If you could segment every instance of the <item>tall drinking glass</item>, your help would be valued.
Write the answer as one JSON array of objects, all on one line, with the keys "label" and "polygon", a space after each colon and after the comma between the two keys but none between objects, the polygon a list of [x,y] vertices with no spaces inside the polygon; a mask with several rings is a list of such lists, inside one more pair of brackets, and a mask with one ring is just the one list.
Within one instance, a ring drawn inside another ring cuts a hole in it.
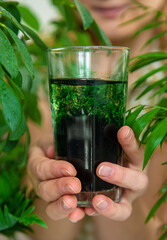
[{"label": "tall drinking glass", "polygon": [[77,195],[78,206],[83,207],[91,206],[92,198],[98,194],[103,194],[109,197],[116,202],[120,201],[121,192],[121,188],[115,185],[106,182],[97,177],[96,172],[96,167],[102,162],[109,162],[123,165],[123,153],[120,145],[117,140],[117,132],[120,127],[124,125],[127,90],[128,63],[129,55],[129,49],[125,47],[107,47],[95,46],[93,47],[68,47],[53,49],[49,49],[47,54],[48,58],[49,82],[53,129],[54,135],[55,159],[65,160],[73,164],[77,171],[77,176],[80,180],[82,185],[82,191]]}]

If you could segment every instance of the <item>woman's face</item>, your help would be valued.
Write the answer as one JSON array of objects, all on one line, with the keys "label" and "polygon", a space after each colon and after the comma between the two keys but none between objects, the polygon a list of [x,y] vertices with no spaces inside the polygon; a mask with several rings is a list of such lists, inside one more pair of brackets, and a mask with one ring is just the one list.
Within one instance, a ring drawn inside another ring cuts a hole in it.
[{"label": "woman's face", "polygon": [[[137,6],[130,0],[80,0],[89,10],[96,21],[103,30],[113,42],[122,42],[127,39],[131,37],[135,31],[151,20],[151,18],[149,17],[144,18],[127,25],[123,26],[120,26],[120,24],[135,17],[145,12],[143,10],[138,8],[132,9],[130,9]],[[161,9],[164,5],[166,1],[167,0],[138,0],[139,2],[144,4],[144,5],[152,7],[157,9]]]}]

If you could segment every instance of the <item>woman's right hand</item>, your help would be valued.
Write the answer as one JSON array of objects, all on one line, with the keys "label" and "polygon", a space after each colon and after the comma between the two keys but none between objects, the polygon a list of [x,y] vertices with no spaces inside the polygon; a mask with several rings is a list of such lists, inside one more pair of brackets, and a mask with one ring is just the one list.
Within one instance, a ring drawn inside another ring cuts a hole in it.
[{"label": "woman's right hand", "polygon": [[72,164],[66,161],[53,159],[54,157],[54,149],[52,146],[45,152],[42,147],[35,146],[30,148],[29,154],[28,167],[28,174],[30,178],[37,195],[45,201],[48,202],[48,207],[47,205],[46,211],[49,217],[54,220],[58,220],[67,217],[73,222],[76,222],[83,218],[85,214],[82,208],[77,208],[77,199],[74,194],[81,192],[81,184],[79,179],[75,177],[76,175],[76,171]]}]

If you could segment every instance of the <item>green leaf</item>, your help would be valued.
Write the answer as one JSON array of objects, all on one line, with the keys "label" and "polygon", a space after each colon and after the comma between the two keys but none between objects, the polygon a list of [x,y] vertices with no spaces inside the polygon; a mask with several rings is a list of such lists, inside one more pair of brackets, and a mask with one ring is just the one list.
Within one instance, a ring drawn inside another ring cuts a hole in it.
[{"label": "green leaf", "polygon": [[163,98],[159,101],[157,105],[161,107],[166,108],[166,112],[167,110],[167,98],[163,97],[165,98]]},{"label": "green leaf", "polygon": [[26,149],[22,146],[19,146],[18,144],[18,146],[8,153],[4,154],[3,152],[3,156],[0,157],[0,164],[5,163],[9,164],[6,162],[12,162],[16,163],[16,160],[18,164],[18,158],[20,161],[21,155],[22,157],[24,153],[24,149]]},{"label": "green leaf", "polygon": [[0,6],[5,7],[9,5],[17,6],[19,3],[18,1],[0,1]]},{"label": "green leaf", "polygon": [[27,226],[28,224],[32,225],[34,223],[38,224],[44,227],[45,228],[47,228],[46,224],[38,217],[33,212],[35,208],[34,206],[30,206],[27,210],[23,212],[19,220],[20,223],[25,223],[23,224]]},{"label": "green leaf", "polygon": [[130,61],[135,61],[130,64],[130,69],[129,67],[130,72],[136,71],[136,70],[141,68],[145,66],[154,62],[159,61],[165,59],[167,59],[167,53],[161,52],[150,52],[152,53],[148,53],[137,56],[130,59]]},{"label": "green leaf", "polygon": [[154,217],[155,214],[158,209],[162,204],[162,203],[166,201],[167,195],[167,191],[166,193],[162,195],[152,208],[149,213],[146,219],[145,223],[146,223],[153,217]]},{"label": "green leaf", "polygon": [[136,0],[131,0],[136,6],[144,10],[147,10],[149,7],[141,3]]},{"label": "green leaf", "polygon": [[3,79],[5,75],[5,73],[1,65],[0,66],[0,78]]},{"label": "green leaf", "polygon": [[155,58],[161,59],[162,57],[162,59],[165,58],[167,58],[167,53],[163,52],[150,52],[148,53],[142,54],[134,57],[130,59],[131,61],[135,59],[152,58],[150,57]]},{"label": "green leaf", "polygon": [[27,131],[26,140],[25,147],[24,156],[20,165],[19,164],[19,168],[21,168],[21,169],[25,167],[27,162],[28,157],[28,153],[30,142],[30,135],[29,130],[27,127]]},{"label": "green leaf", "polygon": [[9,128],[14,133],[19,126],[21,122],[22,116],[22,109],[19,101],[17,97],[13,91],[4,81],[0,79],[0,92],[1,92],[0,96],[0,100],[2,107],[4,118]]},{"label": "green leaf", "polygon": [[[10,4],[7,5],[3,7],[9,12],[9,13],[13,15],[13,16],[20,24],[21,18],[21,17],[18,9],[16,5]],[[4,24],[14,31],[16,35],[17,35],[19,31],[18,27],[13,24],[7,17],[4,22]]]},{"label": "green leaf", "polygon": [[77,41],[79,46],[88,46],[86,45],[90,46],[93,45],[92,40],[90,36],[87,32],[83,32],[79,31],[81,32],[76,32]]},{"label": "green leaf", "polygon": [[24,29],[21,25],[11,13],[1,6],[0,7],[0,14],[1,14],[8,19],[21,31],[22,31],[23,34],[29,39],[27,35],[24,30]]},{"label": "green leaf", "polygon": [[28,71],[32,76],[33,78],[34,76],[34,69],[33,65],[32,60],[28,51],[25,45],[17,36],[11,29],[6,26],[5,25],[5,30],[6,28],[12,38],[14,42],[15,43],[19,53],[20,53],[22,60],[25,66]]},{"label": "green leaf", "polygon": [[10,84],[10,85],[16,94],[19,98],[20,100],[24,100],[25,99],[24,94],[22,90],[21,88],[20,90],[20,88],[22,84],[22,76],[20,72],[18,72],[18,75],[16,80],[15,78],[15,82],[17,79],[17,85],[8,75],[8,80]]},{"label": "green leaf", "polygon": [[133,131],[134,130],[136,138],[138,139],[140,135],[144,129],[153,119],[159,111],[159,109],[154,109],[146,113],[137,119],[132,126]]},{"label": "green leaf", "polygon": [[160,192],[161,194],[165,192],[167,192],[167,182],[163,187]]},{"label": "green leaf", "polygon": [[[37,95],[36,95],[32,93],[31,93],[27,95],[26,98],[25,107],[24,105],[25,110],[25,114],[29,117],[30,117],[31,120],[39,124],[39,125],[41,124],[41,120],[42,120],[40,112],[38,108],[38,99]],[[33,112],[32,110],[33,108]]]},{"label": "green leaf", "polygon": [[11,45],[11,44],[6,36],[0,28],[0,31],[0,62],[1,64],[6,70],[10,75],[12,78],[16,78],[18,74],[18,68],[17,59],[13,49]]},{"label": "green leaf", "polygon": [[145,74],[136,81],[135,80],[134,87],[135,88],[136,88],[140,86],[142,84],[143,84],[144,81],[149,77],[153,75],[158,72],[165,70],[167,70],[167,64],[165,64],[165,65],[155,69]]},{"label": "green leaf", "polygon": [[42,49],[43,50],[45,51],[49,48],[47,46],[39,37],[33,30],[26,26],[22,24],[23,27],[27,34],[32,38],[36,45]]},{"label": "green leaf", "polygon": [[8,137],[5,145],[3,150],[5,153],[9,153],[11,151],[17,146],[18,142],[19,141],[10,141],[9,138],[10,137]]},{"label": "green leaf", "polygon": [[167,231],[165,231],[160,237],[158,240],[163,240],[167,239]]},{"label": "green leaf", "polygon": [[127,25],[134,22],[139,20],[145,17],[149,14],[151,13],[149,12],[145,12],[147,13],[144,13],[136,17],[125,22],[119,25],[122,26]]},{"label": "green leaf", "polygon": [[93,18],[89,11],[88,10],[80,1],[76,0],[74,0],[74,2],[78,11],[79,11],[83,24],[84,30],[88,29],[92,23],[93,22]]},{"label": "green leaf", "polygon": [[167,90],[167,84],[162,87],[154,94],[153,95],[152,97],[156,97],[154,96],[158,95],[162,96],[162,93],[165,93]]},{"label": "green leaf", "polygon": [[[64,26],[62,27],[64,27],[68,30],[66,31],[70,31],[74,29],[75,29],[76,25],[76,17],[73,11],[72,11],[70,6],[66,4],[59,6],[59,10],[61,6],[61,12],[62,12],[65,19]],[[60,28],[60,22],[59,24],[59,30]],[[70,22],[69,20],[70,18]]]},{"label": "green leaf", "polygon": [[154,151],[164,138],[166,136],[167,132],[167,118],[166,118],[162,120],[156,127],[152,132],[149,137],[147,141],[146,147],[145,150],[143,166],[143,170],[144,169],[148,162],[148,161],[153,153]]},{"label": "green leaf", "polygon": [[96,20],[94,20],[91,26],[91,27],[99,39],[100,40],[100,44],[103,45],[110,46],[112,45],[110,41],[106,35],[98,25],[95,21]]},{"label": "green leaf", "polygon": [[12,194],[14,194],[14,193],[18,187],[20,182],[20,175],[19,177],[15,169],[6,169],[8,170],[1,169],[0,174],[0,204],[4,203],[5,202],[9,199],[11,198]]},{"label": "green leaf", "polygon": [[164,21],[159,21],[161,22],[156,22],[150,23],[146,25],[137,31],[135,32],[134,36],[136,37],[137,36],[144,31],[148,30],[152,28],[154,28],[162,24],[167,23]]},{"label": "green leaf", "polygon": [[142,93],[135,99],[137,100],[142,97],[149,92],[157,87],[161,86],[163,82],[164,83],[166,80],[167,82],[167,77],[166,77],[162,78],[162,79],[151,84],[147,87],[143,90],[145,91],[140,92]]},{"label": "green leaf", "polygon": [[145,47],[149,44],[158,39],[166,34],[167,34],[167,31],[164,31],[156,35],[153,36],[155,37],[153,37],[146,42],[143,47]]},{"label": "green leaf", "polygon": [[0,139],[8,130],[8,128],[4,119],[3,114],[1,109],[0,112]]},{"label": "green leaf", "polygon": [[65,5],[69,6],[73,8],[75,6],[74,3],[70,0],[52,0],[52,3],[57,6],[56,7],[58,6],[56,5]]},{"label": "green leaf", "polygon": [[0,206],[0,232],[4,230],[8,229],[14,226],[18,221],[18,219],[10,213],[7,206],[5,204],[4,209],[3,211]]},{"label": "green leaf", "polygon": [[35,15],[32,11],[32,8],[31,10],[26,6],[22,6],[24,5],[18,7],[18,8],[20,12],[23,19],[29,26],[38,31],[40,29],[40,25],[38,20]]},{"label": "green leaf", "polygon": [[167,229],[167,225],[166,223],[163,227],[163,230]]},{"label": "green leaf", "polygon": [[152,122],[149,123],[146,130],[144,130],[144,134],[143,132],[140,143],[142,144],[146,144],[147,140],[149,135],[153,130],[159,123],[159,120],[156,120],[152,125]]},{"label": "green leaf", "polygon": [[9,139],[10,141],[14,141],[18,140],[22,137],[25,132],[27,128],[27,125],[26,120],[23,114],[22,120],[19,126],[15,131],[16,132],[10,132]]},{"label": "green leaf", "polygon": [[160,165],[167,165],[167,162],[164,162]]},{"label": "green leaf", "polygon": [[74,2],[81,16],[83,23],[84,30],[88,29],[88,27],[90,27],[91,25],[91,27],[99,39],[100,40],[100,44],[103,45],[111,46],[111,42],[110,41],[106,35],[98,25],[95,21],[92,16],[88,10],[80,1],[76,0],[74,0]]},{"label": "green leaf", "polygon": [[137,108],[134,112],[130,112],[127,117],[126,120],[126,125],[130,126],[131,128],[134,123],[137,117],[143,109],[144,107],[145,106],[141,106]]}]

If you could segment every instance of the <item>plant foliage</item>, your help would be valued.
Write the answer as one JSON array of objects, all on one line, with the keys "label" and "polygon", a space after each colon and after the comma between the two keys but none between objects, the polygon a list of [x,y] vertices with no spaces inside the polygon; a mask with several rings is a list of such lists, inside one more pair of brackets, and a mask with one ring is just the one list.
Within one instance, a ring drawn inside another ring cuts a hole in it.
[{"label": "plant foliage", "polygon": [[[33,93],[31,93],[31,85],[29,88],[25,88],[25,73],[32,82],[35,77],[35,72],[32,60],[26,45],[26,41],[31,37],[31,29],[28,30],[22,25],[20,12],[18,8],[18,2],[4,1],[0,1],[0,12],[1,16],[0,21],[0,73],[0,233],[9,236],[14,236],[15,231],[21,231],[23,232],[32,229],[28,226],[36,223],[46,227],[43,221],[36,216],[34,212],[33,200],[35,199],[35,196],[28,198],[26,196],[26,191],[20,187],[21,180],[25,173],[25,169],[28,147],[30,139],[27,122],[30,117],[36,123],[40,124],[41,118],[37,105],[37,101],[27,101],[27,96],[33,96],[33,94],[37,97],[37,93]],[[34,108],[37,114],[32,117],[32,113],[27,109]],[[39,39],[38,35],[32,30],[32,34],[34,38]],[[25,136],[25,142],[21,139],[24,134]],[[43,46],[47,46],[41,40],[40,40]],[[19,31],[21,31],[20,38],[18,35]]]},{"label": "plant foliage", "polygon": [[[145,144],[145,152],[144,156],[143,169],[145,168],[147,164],[155,150],[165,142],[167,138],[167,96],[166,98],[167,90],[167,79],[166,75],[167,65],[167,55],[165,51],[153,51],[135,57],[131,59],[130,72],[137,71],[151,64],[158,63],[154,68],[154,69],[147,72],[136,80],[134,84],[134,89],[144,85],[148,82],[150,83],[145,86],[147,87],[142,89],[136,99],[141,99],[143,96],[147,98],[147,93],[151,94],[150,98],[157,97],[157,105],[150,106],[146,105],[140,105],[133,108],[127,111],[127,123],[134,131],[137,138],[140,142],[140,144]],[[144,44],[143,48],[148,45],[157,40],[164,42],[166,42],[166,38],[162,39],[167,33],[166,28],[167,30],[166,12],[158,10],[152,9],[143,5],[137,1],[134,2],[138,3],[138,6],[144,10],[143,14],[123,24],[129,24],[142,18],[150,14],[153,16],[153,22],[148,24],[144,26],[135,33],[134,36],[137,36],[142,33],[151,29],[155,29],[158,25],[162,27],[162,31],[155,35],[151,38]],[[161,206],[167,202],[167,194],[166,182],[160,193],[161,195],[150,211],[146,220],[146,224],[152,217],[154,217],[157,211]],[[159,240],[163,240],[167,238],[166,224],[162,230],[164,231],[159,239]],[[153,82],[149,81],[150,77],[154,77],[155,76],[159,76],[158,80]],[[165,161],[162,165],[166,165]]]}]

